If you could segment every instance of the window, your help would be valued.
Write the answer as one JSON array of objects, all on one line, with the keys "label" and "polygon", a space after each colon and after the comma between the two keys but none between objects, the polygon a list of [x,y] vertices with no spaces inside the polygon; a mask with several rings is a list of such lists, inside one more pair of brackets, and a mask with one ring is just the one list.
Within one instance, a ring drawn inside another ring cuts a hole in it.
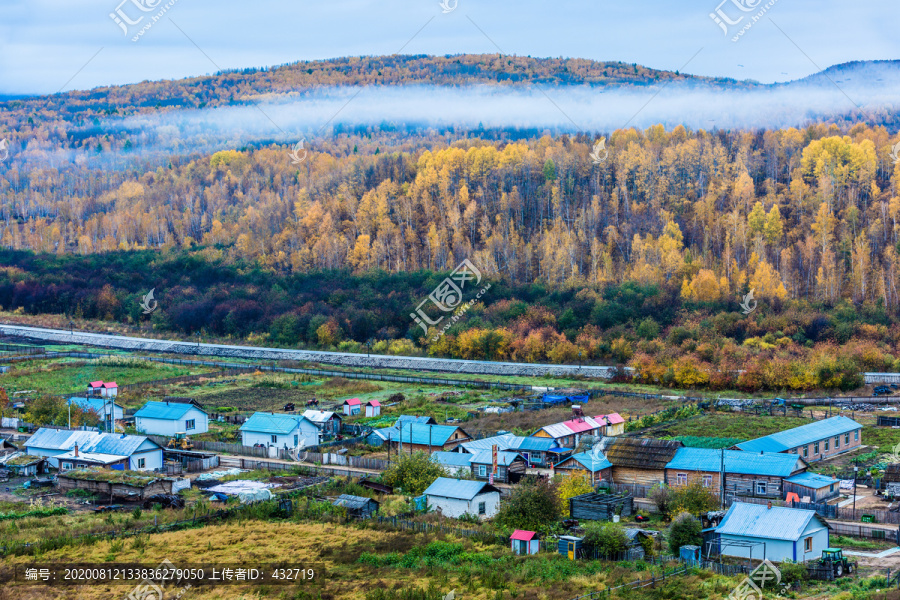
[{"label": "window", "polygon": [[849,445],[850,441],[850,435],[851,434],[847,433],[845,435],[845,445]]},{"label": "window", "polygon": [[271,434],[271,443],[277,443],[277,435],[273,434],[272,436]]},{"label": "window", "polygon": [[144,469],[146,465],[145,458],[139,458],[137,461],[137,468],[140,469]]},{"label": "window", "polygon": [[857,441],[859,440],[859,430],[855,430],[854,435],[854,440]]},{"label": "window", "polygon": [[67,462],[63,462],[62,465],[62,470],[69,470],[73,469],[73,463]]},{"label": "window", "polygon": [[757,495],[765,495],[767,490],[767,483],[762,481],[758,482],[756,482],[756,491]]},{"label": "window", "polygon": [[299,442],[299,436],[300,435],[296,434],[293,436],[294,442],[294,446],[297,446]]},{"label": "window", "polygon": [[677,477],[677,484],[680,485],[686,485],[687,481],[687,474],[683,473],[678,473],[676,477]]},{"label": "window", "polygon": [[823,445],[824,443],[824,452],[828,452],[830,443],[829,440],[824,440]]},{"label": "window", "polygon": [[486,503],[481,501],[478,505],[478,514],[481,515],[485,515],[486,513]]},{"label": "window", "polygon": [[486,465],[479,465],[479,476],[484,477],[488,476],[487,475],[487,469]]},{"label": "window", "polygon": [[703,486],[706,487],[711,487],[712,483],[712,476],[710,475],[704,475],[703,478]]},{"label": "window", "polygon": [[840,436],[835,436],[834,441],[834,445],[835,449],[839,449],[840,447]]},{"label": "window", "polygon": [[830,492],[834,492],[834,484],[831,484],[829,490]]},{"label": "window", "polygon": [[812,550],[813,542],[813,538],[811,537],[806,537],[804,540],[804,551],[807,552],[811,552]]},{"label": "window", "polygon": [[808,457],[808,446],[804,446],[803,449],[803,456],[804,458]]},{"label": "window", "polygon": [[186,420],[185,425],[185,429],[187,430],[191,430],[195,429],[196,426],[194,418],[190,420]]},{"label": "window", "polygon": [[813,454],[819,454],[819,444],[817,441],[814,445]]}]

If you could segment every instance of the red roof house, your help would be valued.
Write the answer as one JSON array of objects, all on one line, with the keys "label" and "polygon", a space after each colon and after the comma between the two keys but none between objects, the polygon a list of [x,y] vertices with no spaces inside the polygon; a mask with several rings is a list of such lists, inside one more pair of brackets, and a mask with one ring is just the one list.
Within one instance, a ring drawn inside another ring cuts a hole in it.
[{"label": "red roof house", "polygon": [[539,540],[536,532],[524,530],[515,530],[510,537],[512,550],[516,554],[536,554],[539,550]]}]

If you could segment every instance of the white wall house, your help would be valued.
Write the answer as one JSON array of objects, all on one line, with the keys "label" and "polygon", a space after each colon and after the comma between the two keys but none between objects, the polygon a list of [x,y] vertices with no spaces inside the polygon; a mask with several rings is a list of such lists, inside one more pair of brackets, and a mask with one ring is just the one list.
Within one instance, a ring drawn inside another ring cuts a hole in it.
[{"label": "white wall house", "polygon": [[151,470],[163,468],[163,448],[145,436],[141,436],[87,431],[60,430],[49,428],[39,428],[25,443],[27,453],[33,456],[47,457],[49,466],[59,469],[59,461],[56,457],[73,451],[77,444],[80,452],[129,457],[128,468],[132,470]]},{"label": "white wall house", "polygon": [[715,531],[719,541],[721,553],[726,556],[749,557],[760,560],[765,559],[775,562],[789,560],[800,562],[820,557],[822,550],[829,547],[829,529],[825,520],[813,511],[808,510],[735,502],[731,507]]},{"label": "white wall house", "polygon": [[106,422],[111,411],[115,420],[121,420],[124,416],[124,408],[112,399],[99,397],[72,397],[67,400],[73,406],[77,406],[83,409],[92,410],[100,417],[102,422]]},{"label": "white wall house", "polygon": [[189,436],[208,432],[208,416],[206,412],[190,403],[149,401],[135,413],[135,427],[141,433],[168,436],[173,436],[177,433],[184,433]]},{"label": "white wall house", "polygon": [[498,512],[500,503],[500,494],[498,489],[486,482],[455,479],[440,477],[425,490],[426,503],[429,509],[436,511],[447,517],[456,518],[466,513],[477,516],[481,519],[487,519],[492,517]]},{"label": "white wall house", "polygon": [[301,444],[306,447],[314,446],[319,443],[320,430],[312,421],[300,415],[256,412],[240,427],[243,446],[253,446],[259,444],[269,447],[286,448],[294,448]]}]

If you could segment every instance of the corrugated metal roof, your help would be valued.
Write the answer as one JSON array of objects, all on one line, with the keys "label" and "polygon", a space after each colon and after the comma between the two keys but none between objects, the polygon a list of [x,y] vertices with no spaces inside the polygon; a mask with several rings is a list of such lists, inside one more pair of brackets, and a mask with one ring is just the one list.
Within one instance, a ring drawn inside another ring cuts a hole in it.
[{"label": "corrugated metal roof", "polygon": [[456,479],[440,477],[433,482],[424,492],[426,496],[430,495],[455,499],[471,500],[484,491],[487,492],[495,492],[499,494],[499,490],[486,482]]},{"label": "corrugated metal roof", "polygon": [[352,398],[344,401],[343,405],[344,404],[352,406],[361,404],[361,402],[359,398]]},{"label": "corrugated metal roof", "polygon": [[555,440],[548,438],[541,438],[530,436],[525,437],[517,436],[510,443],[510,449],[528,452],[547,452],[556,445]]},{"label": "corrugated metal roof", "polygon": [[345,494],[343,494],[331,503],[336,506],[341,506],[352,509],[361,509],[366,507],[370,502],[374,502],[377,506],[378,502],[372,499],[366,497],[362,497]]},{"label": "corrugated metal roof", "polygon": [[581,418],[576,418],[560,423],[575,433],[581,433],[603,427],[604,425],[598,422],[592,417],[585,417]]},{"label": "corrugated metal roof", "polygon": [[113,405],[121,410],[123,407],[117,403],[113,402],[108,398],[102,398],[70,397],[68,402],[86,409],[90,409],[101,415],[106,414],[110,411],[110,406]]},{"label": "corrugated metal roof", "polygon": [[529,541],[535,538],[536,532],[524,530],[520,530],[516,529],[510,537],[510,539],[514,540]]},{"label": "corrugated metal roof", "polygon": [[398,434],[396,429],[391,434],[391,441],[399,441],[405,444],[409,443],[423,445],[444,445],[459,428],[458,426],[442,425],[432,425],[417,423],[404,423],[400,429]]},{"label": "corrugated metal roof", "polygon": [[25,442],[26,447],[70,451],[77,444],[80,451],[127,456],[133,454],[149,438],[145,436],[95,432],[89,431],[76,431],[41,428]]},{"label": "corrugated metal roof", "polygon": [[[480,450],[471,456],[471,462],[474,464],[493,464],[493,454],[492,450]],[[517,452],[498,451],[498,465],[504,466],[508,466],[514,462],[517,458],[524,460]]]},{"label": "corrugated metal roof", "polygon": [[617,413],[611,413],[603,416],[609,424],[618,424],[626,422],[623,417]]},{"label": "corrugated metal roof", "polygon": [[176,420],[181,418],[192,409],[206,413],[192,404],[180,403],[169,403],[157,401],[149,401],[135,413],[135,417],[166,420]]},{"label": "corrugated metal roof", "polygon": [[814,473],[805,472],[786,479],[784,480],[790,483],[814,489],[819,489],[838,483],[838,480],[832,477]]},{"label": "corrugated metal roof", "polygon": [[371,400],[367,402],[367,406],[368,405],[379,407],[381,406],[381,403],[377,400]]},{"label": "corrugated metal roof", "polygon": [[297,415],[292,415],[276,413],[255,412],[240,428],[241,431],[246,431],[275,434],[289,434],[297,428],[299,423],[304,417]]},{"label": "corrugated metal roof", "polygon": [[[724,450],[724,465],[726,473],[787,477],[805,465],[797,455],[780,453],[759,453],[734,450]],[[722,465],[722,450],[688,447],[684,447],[677,450],[672,460],[667,464],[665,468],[690,471],[720,472]]]},{"label": "corrugated metal roof", "polygon": [[427,424],[436,424],[436,421],[432,417],[426,416],[401,415],[397,420],[394,425],[395,427],[402,423],[410,423],[408,422]]},{"label": "corrugated metal roof", "polygon": [[719,534],[794,541],[798,540],[812,518],[818,519],[824,526],[828,525],[814,511],[782,507],[775,507],[769,508],[763,505],[735,502],[726,514],[722,521],[715,531]]},{"label": "corrugated metal roof", "polygon": [[862,427],[860,424],[847,417],[841,416],[836,416],[830,418],[741,443],[736,446],[742,450],[753,452],[763,451],[774,452],[783,452],[789,449],[808,444],[853,431]]},{"label": "corrugated metal roof", "polygon": [[[501,450],[513,443],[517,436],[510,434],[504,434],[461,443],[461,446],[468,451],[474,453],[481,450],[487,450],[491,449],[493,445],[497,445]],[[554,442],[548,439],[551,444]]]},{"label": "corrugated metal roof", "polygon": [[109,464],[117,462],[127,458],[127,456],[92,452],[82,452],[79,450],[78,456],[75,456],[74,450],[53,457],[60,460],[70,459],[96,463],[99,464]]},{"label": "corrugated metal roof", "polygon": [[575,454],[560,463],[557,466],[564,469],[566,465],[569,461],[575,461],[593,473],[607,468],[612,467],[612,463],[601,453],[595,457],[591,452],[584,452]]},{"label": "corrugated metal roof", "polygon": [[538,431],[544,431],[555,439],[571,436],[575,433],[563,423],[557,423],[542,427]]},{"label": "corrugated metal roof", "polygon": [[337,414],[331,411],[307,410],[301,415],[314,423],[319,424],[325,423]]},{"label": "corrugated metal roof", "polygon": [[431,454],[431,460],[444,466],[461,467],[469,467],[474,454],[465,453],[438,451]]}]

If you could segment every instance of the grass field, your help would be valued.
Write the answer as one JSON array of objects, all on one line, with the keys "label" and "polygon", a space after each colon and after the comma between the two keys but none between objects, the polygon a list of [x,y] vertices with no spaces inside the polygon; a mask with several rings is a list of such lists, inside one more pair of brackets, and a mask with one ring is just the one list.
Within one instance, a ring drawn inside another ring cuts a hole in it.
[{"label": "grass field", "polygon": [[54,394],[83,393],[89,382],[98,380],[113,381],[120,385],[139,383],[155,380],[209,372],[213,369],[208,367],[172,365],[142,361],[133,361],[123,358],[105,358],[89,360],[68,358],[28,361],[13,364],[7,373],[0,375],[0,384],[11,394],[16,391],[33,390],[35,394]]}]

